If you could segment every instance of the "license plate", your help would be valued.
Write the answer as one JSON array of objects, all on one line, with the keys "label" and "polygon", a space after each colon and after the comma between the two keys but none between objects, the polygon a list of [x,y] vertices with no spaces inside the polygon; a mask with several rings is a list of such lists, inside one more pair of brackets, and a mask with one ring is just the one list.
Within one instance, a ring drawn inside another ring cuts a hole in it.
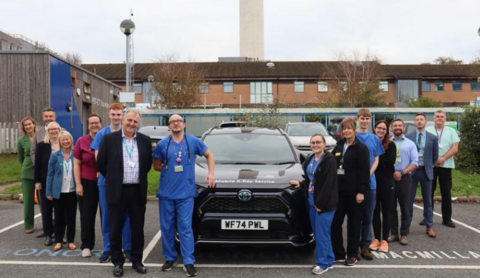
[{"label": "license plate", "polygon": [[224,230],[268,230],[268,220],[228,220],[222,219],[221,222],[221,229]]}]

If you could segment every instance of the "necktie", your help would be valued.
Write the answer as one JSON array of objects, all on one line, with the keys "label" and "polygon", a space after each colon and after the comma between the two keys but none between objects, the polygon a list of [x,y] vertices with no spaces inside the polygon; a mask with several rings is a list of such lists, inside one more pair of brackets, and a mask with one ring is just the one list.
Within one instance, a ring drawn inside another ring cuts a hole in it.
[{"label": "necktie", "polygon": [[418,136],[418,147],[420,150],[422,143],[422,133],[419,133]]}]

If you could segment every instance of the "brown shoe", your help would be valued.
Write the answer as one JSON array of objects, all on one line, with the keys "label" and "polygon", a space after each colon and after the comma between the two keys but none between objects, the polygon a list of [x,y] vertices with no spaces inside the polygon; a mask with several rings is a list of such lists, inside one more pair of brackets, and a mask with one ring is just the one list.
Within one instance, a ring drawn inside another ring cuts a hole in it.
[{"label": "brown shoe", "polygon": [[408,242],[407,236],[401,236],[399,242],[400,240],[400,244],[403,245],[408,245],[409,241]]},{"label": "brown shoe", "polygon": [[28,234],[32,234],[34,231],[34,229],[28,229],[24,231],[26,232],[24,233]]},{"label": "brown shoe", "polygon": [[433,228],[427,228],[426,230],[426,234],[430,237],[434,238],[436,237],[436,233],[434,232]]},{"label": "brown shoe", "polygon": [[399,236],[397,235],[390,235],[387,240],[389,243],[392,242],[397,241],[399,240]]}]

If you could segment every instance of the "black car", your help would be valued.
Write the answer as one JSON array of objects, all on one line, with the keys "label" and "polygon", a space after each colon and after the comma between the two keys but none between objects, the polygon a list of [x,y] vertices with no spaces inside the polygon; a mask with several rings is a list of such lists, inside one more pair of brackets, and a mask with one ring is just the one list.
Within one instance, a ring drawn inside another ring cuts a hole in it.
[{"label": "black car", "polygon": [[137,131],[150,137],[151,137],[152,149],[153,147],[154,149],[158,142],[171,134],[171,132],[168,126],[144,126],[146,127],[142,127]]},{"label": "black car", "polygon": [[295,246],[309,246],[313,241],[313,236],[308,216],[306,201],[302,190],[296,189],[289,185],[290,180],[302,180],[303,172],[298,151],[295,150],[287,135],[280,129],[237,127],[239,128],[211,128],[201,138],[215,157],[215,176],[217,185],[215,189],[208,189],[204,180],[207,174],[208,169],[205,158],[197,158],[196,171],[196,182],[199,196],[195,199],[193,226],[196,244],[283,244]]}]

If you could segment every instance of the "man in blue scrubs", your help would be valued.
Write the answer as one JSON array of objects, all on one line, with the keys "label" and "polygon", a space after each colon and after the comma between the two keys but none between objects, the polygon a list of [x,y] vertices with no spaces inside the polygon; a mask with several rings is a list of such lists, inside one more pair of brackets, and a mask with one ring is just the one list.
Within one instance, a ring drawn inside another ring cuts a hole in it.
[{"label": "man in blue scrubs", "polygon": [[[101,226],[104,246],[102,254],[99,259],[100,264],[110,261],[110,238],[109,217],[108,206],[106,198],[106,181],[103,175],[99,174],[98,179],[99,199],[101,218]],[[109,117],[111,124],[101,129],[95,136],[91,144],[90,148],[95,151],[95,158],[97,156],[100,145],[104,135],[109,134],[122,128],[123,110],[123,105],[119,103],[112,103],[109,108]],[[125,255],[127,261],[130,261],[131,239],[131,231],[129,217],[127,213],[122,233],[123,237],[123,247]]]},{"label": "man in blue scrubs", "polygon": [[192,227],[192,219],[194,203],[194,199],[197,195],[197,191],[195,183],[195,156],[198,155],[206,157],[208,166],[208,174],[205,180],[208,180],[208,188],[215,188],[214,167],[214,157],[205,144],[198,138],[189,134],[184,133],[185,125],[182,116],[174,114],[169,118],[169,127],[172,135],[160,141],[154,149],[153,158],[153,163],[154,169],[161,172],[160,182],[157,194],[159,201],[159,209],[163,251],[166,261],[162,267],[162,271],[170,271],[175,264],[178,258],[178,254],[175,248],[175,231],[174,220],[175,216],[180,240],[180,245],[181,253],[183,258],[184,270],[189,277],[196,276],[197,272],[194,266],[195,260],[193,255],[194,251],[194,239]]}]

